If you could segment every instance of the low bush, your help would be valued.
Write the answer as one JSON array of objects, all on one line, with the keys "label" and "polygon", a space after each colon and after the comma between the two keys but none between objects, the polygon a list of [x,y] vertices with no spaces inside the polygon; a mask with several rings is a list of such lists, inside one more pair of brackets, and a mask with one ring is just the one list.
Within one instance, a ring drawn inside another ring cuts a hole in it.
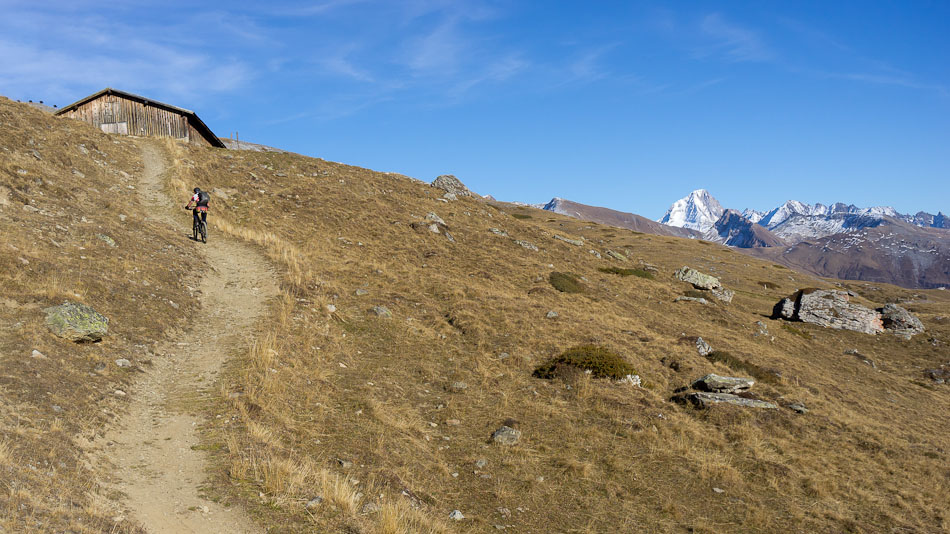
[{"label": "low bush", "polygon": [[593,377],[600,378],[622,379],[628,375],[639,375],[636,370],[620,356],[604,347],[592,345],[582,345],[570,349],[534,370],[533,376],[537,378],[550,379],[562,376],[565,372],[590,371]]},{"label": "low bush", "polygon": [[585,291],[585,287],[581,282],[576,275],[572,273],[552,272],[549,276],[549,281],[552,286],[560,292],[571,293],[582,293]]},{"label": "low bush", "polygon": [[513,217],[520,220],[531,219],[532,217],[531,215],[527,214],[517,213],[512,214],[512,218]]},{"label": "low bush", "polygon": [[704,291],[693,289],[691,289],[684,292],[684,296],[694,298],[705,298],[709,297],[710,293]]},{"label": "low bush", "polygon": [[623,277],[630,276],[635,276],[647,279],[654,279],[653,273],[642,269],[631,269],[615,267],[600,267],[598,270],[605,273],[618,275]]}]

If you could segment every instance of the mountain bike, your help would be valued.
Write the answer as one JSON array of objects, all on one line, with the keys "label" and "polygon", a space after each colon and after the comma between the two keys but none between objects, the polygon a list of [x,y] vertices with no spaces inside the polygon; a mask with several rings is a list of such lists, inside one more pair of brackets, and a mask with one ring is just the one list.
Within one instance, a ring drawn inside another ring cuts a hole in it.
[{"label": "mountain bike", "polygon": [[[203,243],[207,243],[207,225],[202,217],[193,217],[193,236],[195,241],[199,241],[199,236]],[[197,208],[192,208],[193,211]]]}]

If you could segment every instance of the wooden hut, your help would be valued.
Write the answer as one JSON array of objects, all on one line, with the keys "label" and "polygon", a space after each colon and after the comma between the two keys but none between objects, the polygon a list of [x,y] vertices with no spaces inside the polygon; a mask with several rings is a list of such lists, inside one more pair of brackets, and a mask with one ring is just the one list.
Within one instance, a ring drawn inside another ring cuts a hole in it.
[{"label": "wooden hut", "polygon": [[185,140],[194,144],[224,148],[225,146],[201,120],[193,111],[181,108],[115,89],[107,88],[58,110],[55,115],[81,120],[90,123],[107,133],[146,136],[168,137]]}]

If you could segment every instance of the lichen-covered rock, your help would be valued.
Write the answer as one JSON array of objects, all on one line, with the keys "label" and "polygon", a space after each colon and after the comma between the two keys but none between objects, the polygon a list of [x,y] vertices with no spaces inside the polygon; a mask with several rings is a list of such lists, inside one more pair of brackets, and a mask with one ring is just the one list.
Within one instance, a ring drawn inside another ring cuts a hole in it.
[{"label": "lichen-covered rock", "polygon": [[553,237],[554,239],[566,242],[566,243],[571,244],[577,246],[583,246],[584,243],[583,240],[578,240],[572,239],[562,236],[555,234]]},{"label": "lichen-covered rock", "polygon": [[773,310],[774,315],[782,318],[815,324],[828,328],[850,330],[870,334],[876,334],[884,330],[880,312],[876,311],[854,303],[850,303],[850,297],[846,292],[835,290],[808,289],[799,291],[778,303]]},{"label": "lichen-covered rock", "polygon": [[521,431],[507,426],[502,426],[492,433],[491,440],[492,442],[508,446],[517,444],[521,436]]},{"label": "lichen-covered rock", "polygon": [[465,196],[473,196],[473,193],[457,178],[453,175],[439,175],[431,184],[432,186],[452,194],[458,197]]},{"label": "lichen-covered rock", "polygon": [[731,303],[735,293],[734,291],[720,286],[721,287],[715,287],[711,289],[711,293],[719,300],[725,303]]},{"label": "lichen-covered rock", "polygon": [[628,260],[625,256],[612,250],[607,249],[604,253],[611,258],[615,259],[622,262],[627,262]]},{"label": "lichen-covered rock", "polygon": [[692,388],[700,391],[724,393],[735,393],[749,389],[755,384],[754,380],[747,378],[721,376],[714,374],[708,374],[690,384]]},{"label": "lichen-covered rock", "polygon": [[885,330],[896,335],[899,335],[907,339],[924,331],[924,327],[920,320],[905,309],[895,304],[889,303],[878,310],[881,314],[882,322]]},{"label": "lichen-covered rock", "polygon": [[384,306],[376,305],[378,306],[374,306],[370,309],[371,313],[372,313],[378,317],[385,318],[392,318],[392,313],[389,309]]},{"label": "lichen-covered rock", "polygon": [[711,289],[721,287],[720,281],[714,277],[700,272],[687,266],[685,266],[674,273],[674,277],[679,280],[692,284],[696,289],[711,290]]},{"label": "lichen-covered rock", "polygon": [[727,393],[703,392],[690,392],[673,397],[674,401],[682,403],[689,403],[698,408],[706,409],[716,404],[727,404],[745,407],[765,409],[778,409],[776,404],[762,400],[750,399]]},{"label": "lichen-covered rock", "polygon": [[55,335],[76,342],[98,342],[108,331],[108,318],[100,314],[90,307],[82,304],[67,301],[61,305],[44,309],[47,315],[46,324]]}]

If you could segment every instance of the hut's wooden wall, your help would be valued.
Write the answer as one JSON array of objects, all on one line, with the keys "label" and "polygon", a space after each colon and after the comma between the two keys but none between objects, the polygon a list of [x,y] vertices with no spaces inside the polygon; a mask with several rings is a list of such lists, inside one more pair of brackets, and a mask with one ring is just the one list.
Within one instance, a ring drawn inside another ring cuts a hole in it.
[{"label": "hut's wooden wall", "polygon": [[169,137],[188,140],[189,142],[206,146],[210,144],[189,122],[187,116],[165,109],[147,105],[112,94],[105,94],[63,114],[67,117],[82,120],[92,124],[108,133],[121,133],[144,136]]}]

